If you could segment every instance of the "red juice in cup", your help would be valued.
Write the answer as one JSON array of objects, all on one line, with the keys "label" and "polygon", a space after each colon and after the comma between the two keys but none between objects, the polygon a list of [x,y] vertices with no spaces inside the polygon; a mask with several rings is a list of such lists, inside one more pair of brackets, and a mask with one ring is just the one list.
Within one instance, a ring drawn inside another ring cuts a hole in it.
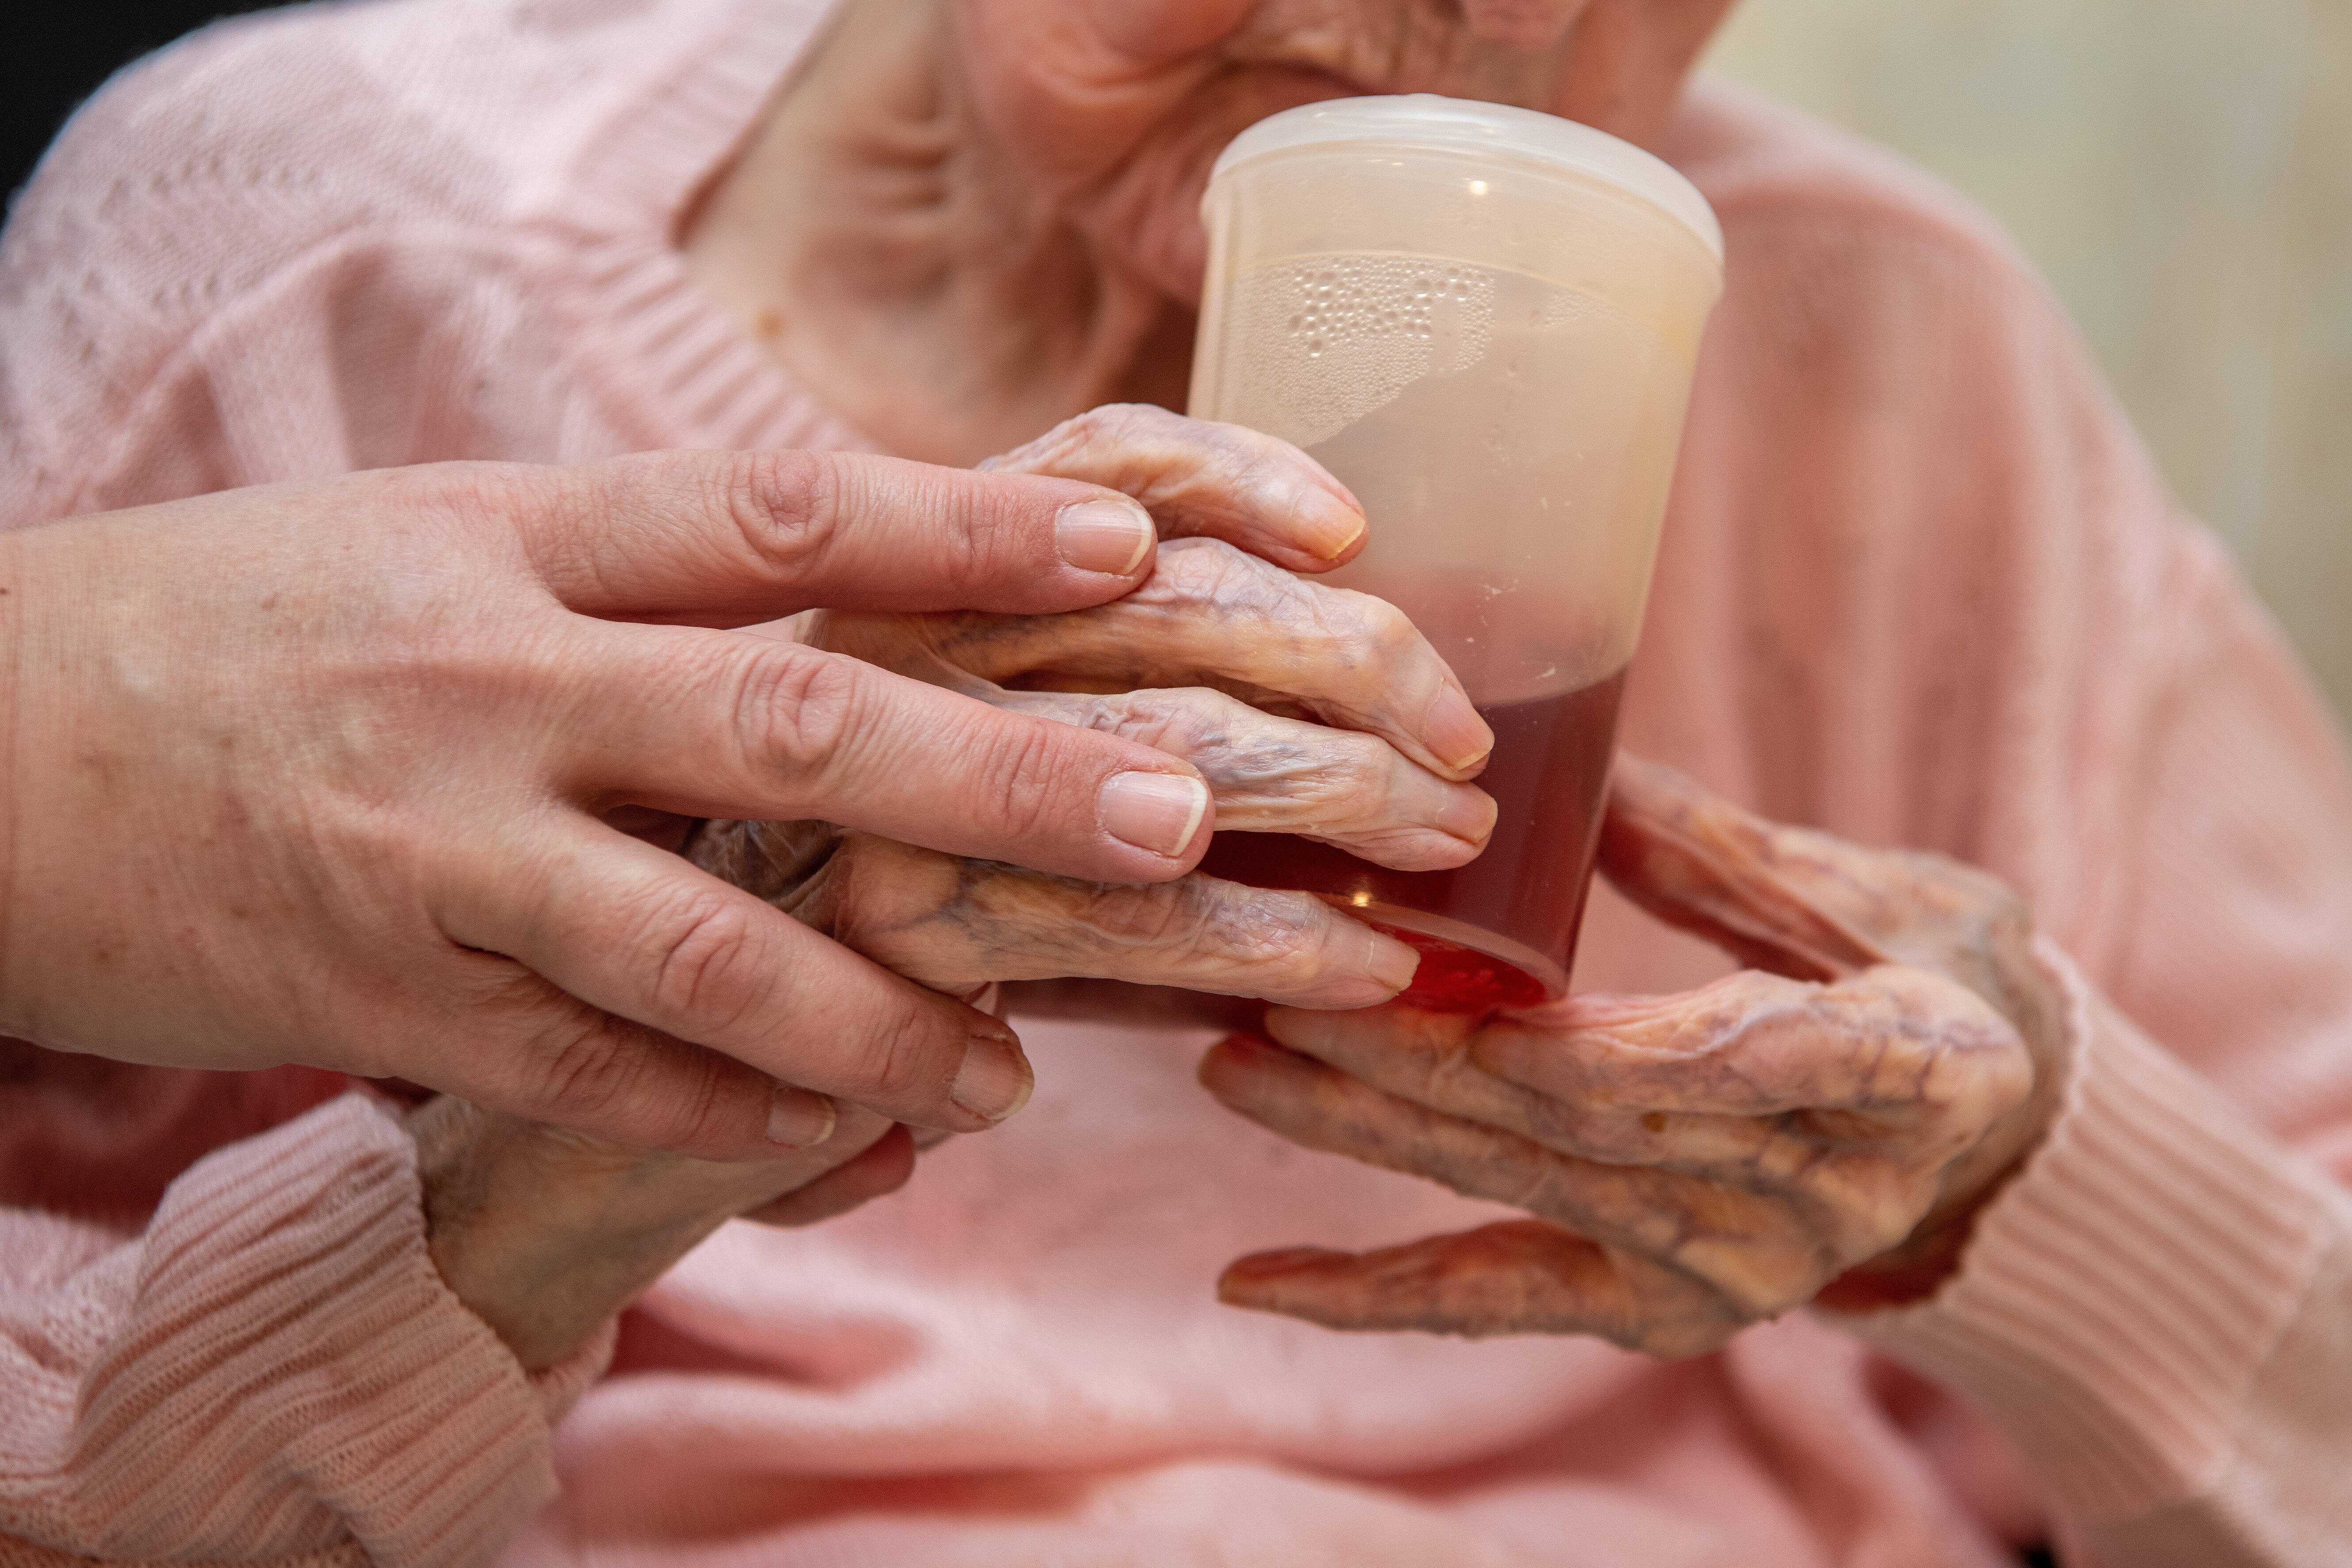
[{"label": "red juice in cup", "polygon": [[1234,881],[1318,893],[1423,951],[1423,963],[1404,1000],[1433,1010],[1468,1011],[1538,1003],[1566,988],[1597,835],[1624,676],[1622,668],[1595,684],[1570,692],[1480,710],[1496,741],[1480,784],[1498,803],[1497,823],[1485,854],[1464,867],[1441,871],[1399,872],[1291,835],[1230,832],[1217,833],[1200,869]]},{"label": "red juice in cup", "polygon": [[1202,204],[1210,249],[1190,412],[1282,436],[1318,459],[1364,503],[1374,530],[1365,552],[1324,583],[1378,595],[1402,607],[1457,674],[1496,737],[1481,784],[1498,801],[1497,827],[1479,859],[1451,871],[1397,873],[1291,836],[1219,833],[1202,869],[1253,885],[1308,890],[1416,945],[1425,955],[1409,1000],[1469,1011],[1565,994],[1625,677],[1638,635],[1700,331],[1721,286],[1721,237],[1703,197],[1665,163],[1590,128],[1530,111],[1424,96],[1340,100],[1283,112],[1242,133],[1220,158]]}]

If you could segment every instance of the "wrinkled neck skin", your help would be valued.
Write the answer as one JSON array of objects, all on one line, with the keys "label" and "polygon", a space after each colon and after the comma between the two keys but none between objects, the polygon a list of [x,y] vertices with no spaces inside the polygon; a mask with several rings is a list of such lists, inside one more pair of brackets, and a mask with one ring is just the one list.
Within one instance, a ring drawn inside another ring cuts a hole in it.
[{"label": "wrinkled neck skin", "polygon": [[1646,143],[1664,126],[1684,77],[1730,0],[845,0],[827,31],[777,94],[748,146],[698,200],[678,237],[690,268],[711,295],[832,410],[898,455],[959,465],[1020,445],[1068,416],[1109,400],[1182,406],[1203,252],[1196,204],[1215,153],[1247,124],[1292,106],[1341,96],[1427,91],[1541,108]]},{"label": "wrinkled neck skin", "polygon": [[679,240],[690,269],[708,291],[830,409],[895,455],[961,466],[1019,445],[1071,415],[1107,401],[1150,401],[1181,409],[1190,366],[1192,311],[1110,261],[1000,153],[972,112],[943,5],[849,3],[778,95],[755,138],[690,212]]}]

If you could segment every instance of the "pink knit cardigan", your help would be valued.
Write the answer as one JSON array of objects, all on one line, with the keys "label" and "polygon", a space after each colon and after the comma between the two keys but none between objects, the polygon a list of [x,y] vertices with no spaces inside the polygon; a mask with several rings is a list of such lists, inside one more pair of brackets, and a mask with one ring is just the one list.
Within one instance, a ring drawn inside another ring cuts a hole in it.
[{"label": "pink knit cardigan", "polygon": [[[1213,1304],[1214,1269],[1249,1247],[1389,1243],[1493,1214],[1430,1186],[1292,1148],[1217,1110],[1189,1080],[1200,1037],[1033,1025],[1036,1099],[1008,1128],[934,1151],[907,1193],[805,1233],[728,1226],[624,1318],[610,1375],[601,1345],[535,1385],[439,1284],[425,1252],[412,1149],[393,1121],[315,1073],[207,1076],[14,1051],[1,1059],[0,1559],[434,1563],[684,1564],[1997,1564],[2030,1539],[2107,1568],[2352,1563],[2352,784],[2340,736],[2217,548],[2175,513],[2068,328],[2019,259],[1952,195],[1881,155],[1765,106],[1699,89],[1664,146],[1723,216],[1732,282],[1707,343],[1625,740],[1773,816],[1975,860],[2027,891],[2074,1002],[2075,1063],[2061,1118],[1931,1302],[1855,1320],[1802,1313],[1673,1367],[1578,1340],[1342,1336]],[[671,247],[679,206],[738,142],[818,16],[807,0],[377,0],[223,26],[125,76],[83,112],[18,205],[0,246],[0,522],[20,524],[234,485],[450,457],[576,460],[645,447],[856,444],[696,291]],[[1688,985],[1721,962],[1603,897],[1591,918],[1580,984],[1612,989]]]}]

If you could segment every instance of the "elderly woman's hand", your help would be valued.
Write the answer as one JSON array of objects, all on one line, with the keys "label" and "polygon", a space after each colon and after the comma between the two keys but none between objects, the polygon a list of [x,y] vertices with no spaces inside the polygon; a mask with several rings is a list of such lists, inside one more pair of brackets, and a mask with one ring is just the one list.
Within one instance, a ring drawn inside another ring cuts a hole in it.
[{"label": "elderly woman's hand", "polygon": [[831,1137],[813,1147],[758,1163],[719,1163],[635,1148],[440,1097],[411,1114],[408,1126],[418,1150],[431,1255],[446,1283],[465,1305],[495,1331],[529,1371],[551,1365],[583,1346],[594,1331],[726,1219],[739,1215],[775,1226],[799,1226],[831,1217],[898,1188],[912,1171],[913,1145],[906,1129],[869,1111],[844,1104]]},{"label": "elderly woman's hand", "polygon": [[1345,1328],[1591,1333],[1663,1356],[1711,1350],[1742,1327],[1814,1300],[1853,1308],[1924,1295],[1951,1268],[1975,1212],[2037,1138],[2055,1093],[2063,1038],[2062,999],[2031,950],[2027,910],[1992,878],[1935,856],[1864,849],[1821,834],[1760,823],[1663,768],[1620,758],[1603,837],[1602,867],[1619,889],[1666,921],[1706,935],[1755,967],[1683,996],[1585,996],[1486,1021],[1393,1009],[1349,1016],[1277,1011],[1267,1026],[1279,1043],[1227,1040],[1203,1061],[1202,1080],[1224,1103],[1289,1138],[1527,1209],[1536,1216],[1359,1256],[1304,1247],[1240,1259],[1220,1284],[1224,1300]]},{"label": "elderly woman's hand", "polygon": [[[1493,739],[1445,664],[1394,607],[1369,595],[1318,586],[1282,567],[1328,568],[1364,528],[1351,500],[1316,465],[1287,445],[1238,427],[1190,421],[1154,408],[1114,407],[1079,417],[990,467],[1109,485],[1144,502],[1166,536],[1152,576],[1118,603],[1059,616],[820,614],[803,632],[814,644],[1007,708],[1145,742],[1190,763],[1212,786],[1218,828],[1300,834],[1391,867],[1429,870],[1464,864],[1482,848],[1495,819],[1492,799],[1464,781],[1482,764]],[[822,823],[711,823],[693,847],[697,861],[898,972],[959,996],[990,983],[1077,975],[1333,1007],[1363,1006],[1387,999],[1412,979],[1413,951],[1300,893],[1264,891],[1196,874],[1159,885],[1108,885],[941,854]],[[1324,523],[1320,557],[1286,542],[1297,537]]]}]

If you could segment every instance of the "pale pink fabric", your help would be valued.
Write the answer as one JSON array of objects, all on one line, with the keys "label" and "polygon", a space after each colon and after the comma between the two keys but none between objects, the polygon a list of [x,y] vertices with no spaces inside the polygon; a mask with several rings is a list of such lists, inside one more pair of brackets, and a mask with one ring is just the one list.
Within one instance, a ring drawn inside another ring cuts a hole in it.
[{"label": "pale pink fabric", "polygon": [[[1729,237],[1731,288],[1711,332],[1627,723],[1627,742],[1774,816],[1974,859],[2028,891],[2075,1003],[2078,1059],[2063,1117],[1934,1302],[1856,1321],[1797,1316],[1677,1367],[1580,1341],[1349,1337],[1216,1307],[1209,1282],[1234,1253],[1288,1242],[1379,1245],[1495,1214],[1429,1186],[1291,1148],[1215,1109],[1190,1080],[1201,1037],[1033,1025],[1037,1097],[1008,1128],[933,1152],[907,1193],[801,1234],[729,1226],[624,1319],[614,1372],[545,1436],[580,1371],[535,1391],[429,1274],[412,1165],[379,1113],[345,1100],[261,1133],[332,1085],[114,1069],[64,1082],[65,1060],[22,1051],[0,1114],[11,1191],[86,1216],[0,1216],[0,1562],[77,1555],[478,1561],[506,1526],[512,1564],[1521,1564],[1988,1565],[2050,1531],[2071,1562],[2116,1567],[2352,1563],[2352,784],[2339,734],[2212,542],[2178,519],[2067,327],[2019,261],[1956,199],[1880,155],[1755,103],[1698,91],[1664,149],[1716,202]],[[21,523],[230,485],[451,456],[572,460],[651,446],[855,444],[696,292],[669,243],[679,207],[751,123],[818,15],[790,0],[386,0],[223,27],[121,81],[82,116],[20,204],[0,249],[0,521]],[[1720,962],[1602,897],[1588,926],[1582,984],[1679,987]],[[177,1161],[243,1136],[182,1178],[140,1237],[119,1235]]]}]

